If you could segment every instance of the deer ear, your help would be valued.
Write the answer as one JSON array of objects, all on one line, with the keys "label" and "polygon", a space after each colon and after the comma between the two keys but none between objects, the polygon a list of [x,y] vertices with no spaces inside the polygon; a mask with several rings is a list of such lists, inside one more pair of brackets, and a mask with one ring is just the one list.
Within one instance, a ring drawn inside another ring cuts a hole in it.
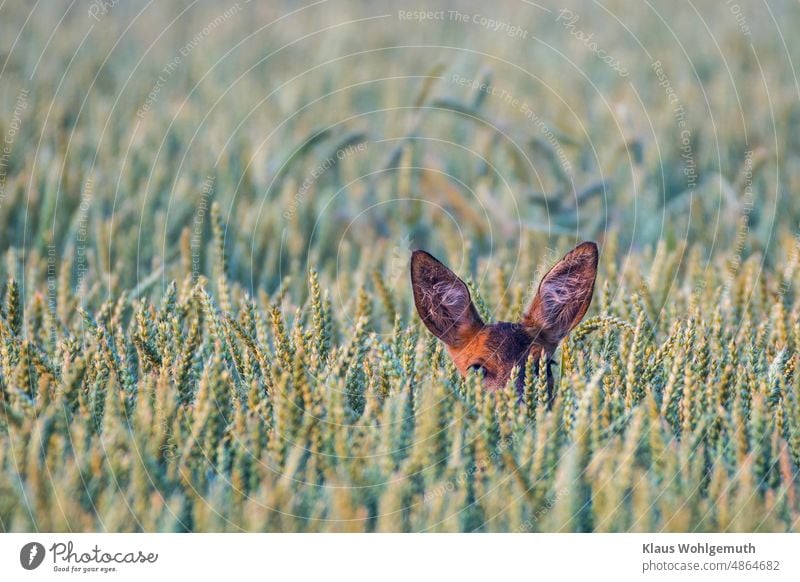
[{"label": "deer ear", "polygon": [[522,319],[522,324],[529,329],[532,334],[537,336],[537,341],[552,350],[583,318],[591,303],[598,264],[598,246],[592,242],[584,242],[568,253],[543,277],[536,295]]},{"label": "deer ear", "polygon": [[444,265],[425,251],[417,250],[412,253],[410,270],[414,299],[417,310],[423,322],[430,331],[448,345],[454,347],[463,347],[484,325],[472,301],[466,284]]}]

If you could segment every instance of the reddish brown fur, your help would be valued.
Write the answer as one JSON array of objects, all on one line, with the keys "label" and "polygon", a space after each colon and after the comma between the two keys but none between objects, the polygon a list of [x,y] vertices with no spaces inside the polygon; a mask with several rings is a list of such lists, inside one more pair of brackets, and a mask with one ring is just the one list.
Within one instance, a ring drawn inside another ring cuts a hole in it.
[{"label": "reddish brown fur", "polygon": [[[598,260],[597,246],[589,241],[575,247],[543,277],[536,295],[519,323],[503,322],[487,324],[481,320],[472,302],[466,285],[444,265],[424,251],[415,251],[412,256],[411,275],[416,307],[425,325],[446,344],[448,352],[462,375],[466,375],[471,367],[481,366],[485,385],[490,391],[505,386],[515,365],[523,369],[528,356],[532,353],[537,362],[541,355],[551,356],[559,343],[584,316],[591,302]],[[523,377],[520,373],[519,388]]]}]

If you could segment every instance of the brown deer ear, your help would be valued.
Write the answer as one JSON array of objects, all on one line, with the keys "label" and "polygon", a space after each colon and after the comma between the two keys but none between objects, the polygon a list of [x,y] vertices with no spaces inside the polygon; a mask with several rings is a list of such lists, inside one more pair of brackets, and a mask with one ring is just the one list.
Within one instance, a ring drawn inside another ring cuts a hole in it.
[{"label": "brown deer ear", "polygon": [[484,325],[472,301],[466,284],[444,265],[425,251],[417,250],[412,253],[410,272],[415,304],[422,321],[431,332],[451,347],[463,347]]},{"label": "brown deer ear", "polygon": [[530,330],[531,334],[536,336],[536,341],[552,351],[556,346],[583,318],[591,303],[598,264],[598,250],[595,242],[583,242],[567,254],[543,277],[536,295],[522,319],[521,323]]}]

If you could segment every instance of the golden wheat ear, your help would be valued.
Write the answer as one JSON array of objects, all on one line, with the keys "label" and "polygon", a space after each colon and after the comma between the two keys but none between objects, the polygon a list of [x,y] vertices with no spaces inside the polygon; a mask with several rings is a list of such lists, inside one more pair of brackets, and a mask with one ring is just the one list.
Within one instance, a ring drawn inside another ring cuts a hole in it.
[{"label": "golden wheat ear", "polygon": [[417,250],[412,253],[410,272],[415,305],[424,324],[436,336],[450,346],[457,347],[464,346],[478,330],[484,326],[472,301],[466,284],[447,267],[427,252],[421,250]]},{"label": "golden wheat ear", "polygon": [[588,241],[580,244],[567,254],[549,270],[540,283],[537,294],[520,322],[550,351],[581,321],[588,309],[592,299],[598,264],[598,248],[596,243]]}]

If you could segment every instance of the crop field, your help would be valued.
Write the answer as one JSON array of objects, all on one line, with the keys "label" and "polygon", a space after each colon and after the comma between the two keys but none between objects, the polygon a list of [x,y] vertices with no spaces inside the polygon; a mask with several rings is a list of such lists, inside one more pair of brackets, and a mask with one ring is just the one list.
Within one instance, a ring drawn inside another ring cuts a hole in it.
[{"label": "crop field", "polygon": [[[800,531],[800,48],[798,3],[698,2],[664,13],[657,3],[418,3],[327,0],[322,2],[95,2],[0,5],[0,531],[83,532],[769,532]],[[519,321],[548,268],[583,239],[598,242],[600,261],[591,309],[554,354],[554,401],[548,407],[546,367],[529,357],[521,386],[488,391],[475,374],[462,378],[443,344],[422,325],[412,295],[408,265],[413,249],[427,249],[465,280],[483,321]]]}]

